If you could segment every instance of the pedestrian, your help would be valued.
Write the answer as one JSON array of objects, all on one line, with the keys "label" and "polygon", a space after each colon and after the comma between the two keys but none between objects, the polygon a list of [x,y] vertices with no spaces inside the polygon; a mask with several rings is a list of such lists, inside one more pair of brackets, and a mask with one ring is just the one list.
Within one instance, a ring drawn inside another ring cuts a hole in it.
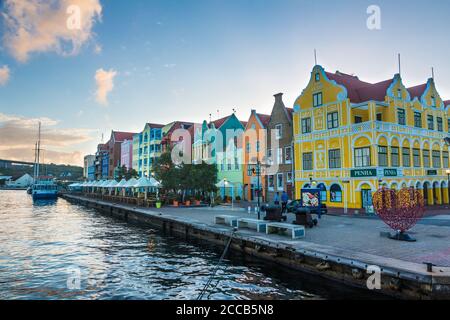
[{"label": "pedestrian", "polygon": [[278,191],[275,195],[274,200],[274,204],[278,206],[280,203],[280,196]]},{"label": "pedestrian", "polygon": [[283,191],[281,198],[282,204],[282,213],[285,213],[287,210],[287,206],[289,199],[289,197],[286,191]]}]

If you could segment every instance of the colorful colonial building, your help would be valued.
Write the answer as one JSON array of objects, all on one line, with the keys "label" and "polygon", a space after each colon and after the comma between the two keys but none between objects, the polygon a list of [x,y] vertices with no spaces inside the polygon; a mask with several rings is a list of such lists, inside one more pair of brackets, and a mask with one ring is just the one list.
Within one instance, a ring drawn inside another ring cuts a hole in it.
[{"label": "colorful colonial building", "polygon": [[151,177],[152,168],[157,158],[159,158],[161,154],[161,149],[162,129],[165,125],[151,123],[147,123],[143,131],[137,135],[133,135],[133,153],[135,157],[135,167],[134,168],[138,173],[140,177]]},{"label": "colorful colonial building", "polygon": [[[266,130],[270,120],[270,115],[261,114],[256,112],[256,110],[251,110],[251,114],[246,126],[245,129],[243,141],[243,166],[244,200],[254,202],[258,200],[258,189],[261,193],[260,196],[264,202],[266,191],[266,175],[264,174],[262,165],[265,161],[266,153]],[[258,174],[258,169],[261,172]]]},{"label": "colorful colonial building", "polygon": [[[181,134],[182,129],[187,131],[194,125],[192,122],[176,121],[163,127],[162,129],[161,152],[163,153],[169,151],[176,144],[183,141],[184,135],[185,134]],[[177,134],[176,140],[173,136],[174,133],[178,133]],[[189,141],[189,148],[191,147],[191,143]]]},{"label": "colorful colonial building", "polygon": [[127,168],[129,171],[132,167],[133,163],[133,139],[127,139],[122,142],[121,147],[121,157],[120,166],[123,167]]},{"label": "colorful colonial building", "polygon": [[226,186],[220,188],[219,193],[222,197],[227,196],[235,198],[243,198],[243,182],[242,139],[245,127],[247,123],[240,121],[233,112],[230,116],[213,121],[208,124],[205,120],[201,126],[196,126],[194,133],[194,139],[192,149],[193,164],[197,164],[203,161],[217,166],[218,172],[218,182],[222,181],[226,181]]},{"label": "colorful colonial building", "polygon": [[332,207],[346,207],[354,209],[372,209],[372,194],[383,185],[392,188],[413,187],[422,191],[428,205],[449,203],[448,182],[447,170],[449,169],[449,148],[446,141],[450,131],[449,113],[437,90],[433,79],[429,79],[427,83],[407,88],[399,74],[390,79],[374,84],[363,81],[357,77],[340,72],[332,73],[326,72],[322,66],[314,66],[308,84],[294,104],[294,125],[296,193],[298,198],[302,188],[312,185],[322,190],[322,201]]},{"label": "colorful colonial building", "polygon": [[108,151],[108,156],[109,160],[108,167],[108,173],[107,178],[110,179],[116,178],[118,169],[121,165],[121,147],[122,143],[126,140],[132,140],[134,133],[126,132],[112,131],[110,139],[106,144]]},{"label": "colorful colonial building", "polygon": [[293,109],[286,108],[282,99],[282,93],[274,95],[275,101],[267,128],[267,158],[270,163],[266,163],[274,169],[269,169],[267,177],[266,198],[267,201],[272,201],[277,193],[281,194],[285,191],[288,195],[290,200],[294,198],[294,177],[293,173],[294,169],[293,154]]}]

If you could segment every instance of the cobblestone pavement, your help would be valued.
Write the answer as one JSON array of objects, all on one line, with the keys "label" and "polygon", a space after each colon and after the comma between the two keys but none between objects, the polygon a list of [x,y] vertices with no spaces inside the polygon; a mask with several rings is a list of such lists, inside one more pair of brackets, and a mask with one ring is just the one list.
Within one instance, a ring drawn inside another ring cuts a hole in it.
[{"label": "cobblestone pavement", "polygon": [[[341,250],[357,254],[362,253],[416,263],[431,262],[438,266],[450,266],[450,215],[425,218],[423,222],[414,227],[409,234],[419,241],[412,243],[396,241],[381,236],[380,233],[392,231],[378,218],[372,219],[333,216],[325,215],[319,222],[319,226],[312,229],[307,229],[305,239],[291,242],[300,246],[307,243],[331,247],[337,251]],[[166,208],[158,210],[164,214],[188,218],[205,224],[214,225],[214,216],[223,214],[255,218],[257,217],[255,213],[248,214],[246,210],[238,209],[234,211],[221,209],[198,208],[194,209],[185,208],[181,209],[173,208]],[[286,237],[271,235],[272,239],[278,239],[285,243],[291,241]],[[295,216],[289,213],[287,222],[292,222]]]}]

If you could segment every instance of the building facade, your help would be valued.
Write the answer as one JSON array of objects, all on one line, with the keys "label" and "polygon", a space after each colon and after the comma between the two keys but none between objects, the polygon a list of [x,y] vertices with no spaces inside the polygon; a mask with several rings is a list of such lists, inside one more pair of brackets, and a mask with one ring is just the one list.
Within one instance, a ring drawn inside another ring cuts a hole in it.
[{"label": "building facade", "polygon": [[133,134],[133,139],[130,140],[126,139],[122,142],[121,147],[121,157],[120,166],[125,167],[129,170],[132,169],[133,161],[133,142],[134,136]]},{"label": "building facade", "polygon": [[112,131],[110,139],[106,144],[108,148],[108,156],[109,160],[108,169],[108,178],[110,179],[117,178],[117,173],[120,166],[121,168],[121,147],[122,143],[126,140],[132,140],[134,133],[126,132]]},{"label": "building facade", "polygon": [[[176,121],[167,125],[162,128],[161,151],[162,153],[166,152],[170,150],[177,144],[181,142],[186,139],[186,144],[187,142],[186,149],[191,147],[192,145],[186,134],[190,132],[189,129],[195,124],[191,122]],[[175,138],[174,133],[176,136]]]},{"label": "building facade", "polygon": [[152,168],[157,158],[159,158],[161,154],[161,150],[162,128],[165,126],[160,124],[147,123],[141,133],[137,137],[135,136],[133,144],[133,153],[138,156],[136,162],[137,166],[135,169],[138,173],[140,177],[150,177],[152,172]]},{"label": "building facade", "polygon": [[397,73],[393,78],[375,84],[362,81],[355,76],[340,72],[332,73],[327,72],[320,66],[314,66],[308,85],[294,104],[294,126],[296,194],[298,198],[302,188],[313,186],[322,190],[322,201],[331,207],[372,210],[372,195],[378,188],[385,186],[395,189],[406,187],[412,187],[422,191],[427,205],[449,203],[448,183],[449,149],[445,139],[449,137],[449,113],[435,86],[434,80],[430,79],[424,84],[407,88],[403,83],[401,76]]},{"label": "building facade", "polygon": [[95,155],[95,170],[94,179],[97,180],[107,179],[108,178],[109,166],[109,158],[108,149],[107,145],[102,143],[97,146],[97,151]]},{"label": "building facade", "polygon": [[283,93],[274,95],[275,101],[267,128],[267,157],[268,161],[267,165],[271,167],[270,172],[267,172],[266,189],[266,198],[268,202],[272,201],[277,193],[281,194],[285,191],[288,195],[290,200],[294,198],[294,181],[293,136],[293,109],[286,108],[282,99]]},{"label": "building facade", "polygon": [[270,120],[270,115],[260,114],[255,111],[257,110],[252,110],[244,132],[242,153],[243,151],[243,166],[244,201],[256,202],[258,199],[258,190],[260,190],[260,196],[262,201],[265,201],[266,189],[266,175],[264,174],[263,165],[265,161],[266,153],[266,141],[267,137],[266,130]]},{"label": "building facade", "polygon": [[89,174],[90,172],[92,176],[92,168],[94,168],[94,173],[95,171],[95,164],[96,156],[94,155],[86,155],[84,158],[83,177],[86,180],[90,180],[89,178]]},{"label": "building facade", "polygon": [[243,170],[242,147],[242,140],[246,122],[241,122],[234,113],[232,115],[210,122],[204,121],[201,126],[196,126],[194,130],[194,139],[192,147],[193,163],[196,164],[203,161],[217,166],[218,174],[218,182],[222,181],[226,181],[226,186],[219,189],[218,193],[223,197],[243,198]]}]

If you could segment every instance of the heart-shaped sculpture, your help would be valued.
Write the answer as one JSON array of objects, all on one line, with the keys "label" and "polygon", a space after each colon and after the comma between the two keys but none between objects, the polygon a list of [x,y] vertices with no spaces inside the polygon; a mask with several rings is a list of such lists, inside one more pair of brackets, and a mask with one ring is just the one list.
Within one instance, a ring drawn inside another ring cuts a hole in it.
[{"label": "heart-shaped sculpture", "polygon": [[382,188],[375,193],[373,199],[374,208],[380,218],[390,227],[395,231],[403,233],[415,226],[419,220],[423,217],[425,211],[424,208],[424,198],[421,192],[413,188],[404,188],[398,191],[385,188]]}]

